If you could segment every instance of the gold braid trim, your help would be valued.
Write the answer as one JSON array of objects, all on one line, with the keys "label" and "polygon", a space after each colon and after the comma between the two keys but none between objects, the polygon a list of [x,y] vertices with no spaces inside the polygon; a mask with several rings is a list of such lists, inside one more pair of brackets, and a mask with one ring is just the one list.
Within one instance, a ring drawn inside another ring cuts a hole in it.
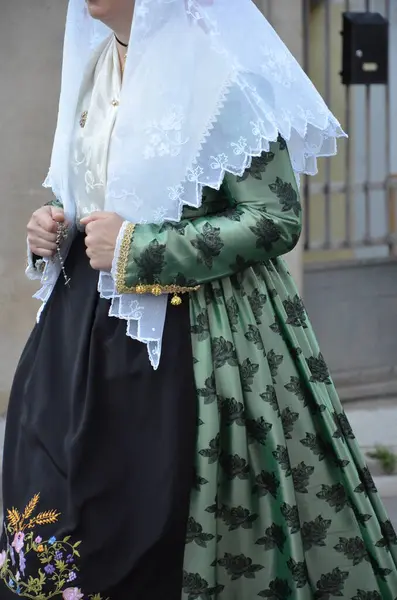
[{"label": "gold braid trim", "polygon": [[124,285],[120,293],[133,293],[141,295],[146,294],[151,294],[155,296],[159,296],[163,294],[183,294],[198,291],[200,288],[200,286],[188,287],[179,286],[175,285],[162,285],[155,283],[153,284],[139,284],[135,286],[129,287]]},{"label": "gold braid trim", "polygon": [[116,281],[116,286],[118,294],[127,293],[133,293],[141,295],[146,294],[151,294],[155,296],[159,296],[163,294],[174,294],[171,303],[176,306],[180,304],[181,300],[178,295],[198,291],[201,286],[186,287],[175,285],[161,285],[157,283],[149,284],[139,284],[135,286],[127,286],[125,283],[125,276],[127,268],[131,241],[132,241],[135,228],[135,224],[128,223],[125,228],[124,235],[121,243],[117,266]]},{"label": "gold braid trim", "polygon": [[128,293],[128,286],[125,285],[125,274],[127,269],[130,245],[132,241],[135,228],[135,224],[131,223],[128,223],[125,228],[123,238],[121,242],[119,255],[117,263],[116,280],[116,288],[118,293]]}]

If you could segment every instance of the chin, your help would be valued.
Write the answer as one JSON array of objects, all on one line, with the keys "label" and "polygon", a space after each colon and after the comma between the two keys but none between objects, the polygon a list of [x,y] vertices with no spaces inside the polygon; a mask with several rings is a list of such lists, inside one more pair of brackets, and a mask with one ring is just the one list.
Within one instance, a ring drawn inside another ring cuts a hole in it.
[{"label": "chin", "polygon": [[88,11],[92,18],[102,21],[107,26],[114,31],[118,31],[120,35],[124,34],[128,35],[131,25],[134,7],[135,3],[134,0],[85,0],[87,5]]},{"label": "chin", "polygon": [[91,16],[95,19],[101,20],[106,22],[109,15],[109,2],[106,0],[87,0],[87,4],[88,10]]}]

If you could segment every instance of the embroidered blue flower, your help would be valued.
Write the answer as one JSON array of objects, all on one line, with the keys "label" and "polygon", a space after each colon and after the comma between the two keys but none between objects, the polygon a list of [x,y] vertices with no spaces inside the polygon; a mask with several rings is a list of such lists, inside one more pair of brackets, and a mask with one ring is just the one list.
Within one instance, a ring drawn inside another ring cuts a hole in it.
[{"label": "embroidered blue flower", "polygon": [[56,538],[55,537],[51,537],[48,541],[49,544],[52,545],[56,542]]},{"label": "embroidered blue flower", "polygon": [[54,565],[50,564],[48,564],[44,569],[44,572],[45,570],[46,574],[51,575],[55,572],[55,568]]},{"label": "embroidered blue flower", "polygon": [[63,552],[62,552],[58,550],[55,554],[55,559],[58,560],[62,560],[63,556]]},{"label": "embroidered blue flower", "polygon": [[73,571],[71,571],[68,578],[68,582],[70,582],[74,581],[77,577],[76,573]]},{"label": "embroidered blue flower", "polygon": [[10,577],[9,584],[8,582],[9,587],[13,588],[14,586],[14,582]]},{"label": "embroidered blue flower", "polygon": [[74,562],[74,558],[72,554],[68,554],[67,559],[66,557],[66,562],[69,564]]}]

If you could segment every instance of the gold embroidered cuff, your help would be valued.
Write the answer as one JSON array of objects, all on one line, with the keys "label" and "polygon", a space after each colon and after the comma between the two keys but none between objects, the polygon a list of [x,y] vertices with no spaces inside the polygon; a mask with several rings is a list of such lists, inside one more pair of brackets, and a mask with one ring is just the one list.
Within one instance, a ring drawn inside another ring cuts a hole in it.
[{"label": "gold embroidered cuff", "polygon": [[125,276],[127,268],[129,255],[130,246],[132,241],[135,228],[135,224],[131,223],[126,223],[122,233],[123,236],[119,244],[119,247],[117,260],[115,277],[116,289],[118,293],[127,293],[125,282]]},{"label": "gold embroidered cuff", "polygon": [[134,286],[127,286],[125,282],[128,264],[130,247],[133,239],[135,225],[131,223],[127,223],[123,229],[122,236],[119,246],[116,272],[115,276],[117,293],[121,294],[126,293],[133,293],[141,295],[146,294],[151,294],[155,296],[159,296],[163,294],[172,294],[171,303],[175,306],[181,304],[182,301],[178,294],[192,293],[199,290],[200,286],[185,287],[176,285],[160,285],[159,283],[147,284],[138,284]]}]

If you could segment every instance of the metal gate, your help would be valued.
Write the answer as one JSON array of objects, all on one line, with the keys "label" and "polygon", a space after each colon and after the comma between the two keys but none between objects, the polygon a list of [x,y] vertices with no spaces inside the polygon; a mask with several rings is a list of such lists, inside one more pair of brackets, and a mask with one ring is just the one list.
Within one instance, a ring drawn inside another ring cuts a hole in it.
[{"label": "metal gate", "polygon": [[[397,75],[397,0],[255,0],[289,44],[295,34],[294,51],[302,45],[301,59],[305,69],[349,135],[349,140],[340,140],[337,157],[319,160],[318,176],[303,179],[301,192],[304,205],[305,235],[304,296],[307,309],[342,399],[397,397],[397,338],[395,334],[397,319],[397,263],[395,259],[397,242],[397,140]],[[342,16],[345,11],[371,11],[380,13],[390,20],[390,80],[388,86],[353,86],[347,89],[341,84],[342,54]],[[284,24],[288,21],[288,6],[295,6],[292,27],[280,27],[285,9]]]},{"label": "metal gate", "polygon": [[[397,156],[392,156],[393,134],[392,103],[397,104],[397,79],[393,77],[397,61],[397,0],[302,0],[303,22],[303,66],[349,134],[349,139],[339,142],[339,157],[323,160],[317,178],[305,178],[302,189],[304,205],[306,258],[313,256],[318,259],[335,258],[366,258],[387,256],[395,253],[396,237],[396,224]],[[391,79],[388,86],[342,86],[340,75],[342,63],[342,15],[344,11],[374,11],[385,15],[390,23],[391,52],[390,61]]]}]

